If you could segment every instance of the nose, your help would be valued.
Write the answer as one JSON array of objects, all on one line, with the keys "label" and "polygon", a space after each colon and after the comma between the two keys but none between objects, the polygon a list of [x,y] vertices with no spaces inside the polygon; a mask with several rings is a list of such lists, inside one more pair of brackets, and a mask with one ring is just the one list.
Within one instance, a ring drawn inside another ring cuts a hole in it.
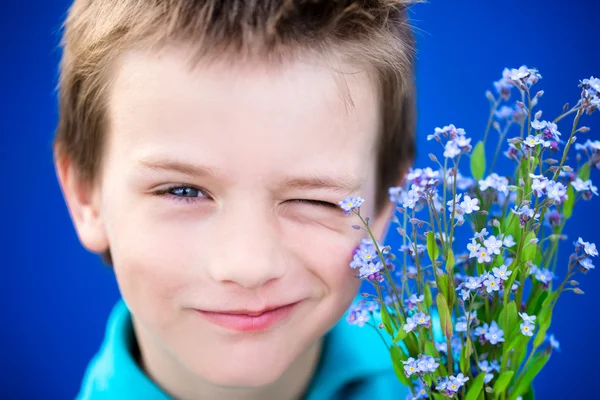
[{"label": "nose", "polygon": [[267,211],[261,211],[247,200],[236,206],[232,204],[223,207],[216,218],[217,222],[216,232],[214,236],[215,242],[211,255],[207,261],[209,277],[219,283],[234,283],[248,289],[255,289],[270,281],[279,279],[285,275],[287,268],[283,253],[284,249],[279,245],[279,233],[275,216]]}]

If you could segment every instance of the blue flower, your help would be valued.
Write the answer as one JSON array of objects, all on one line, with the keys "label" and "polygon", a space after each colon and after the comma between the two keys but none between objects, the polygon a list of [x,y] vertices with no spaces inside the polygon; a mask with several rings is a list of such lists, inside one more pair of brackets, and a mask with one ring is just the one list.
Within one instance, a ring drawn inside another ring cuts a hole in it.
[{"label": "blue flower", "polygon": [[475,277],[468,277],[466,281],[464,283],[464,287],[468,288],[470,290],[476,290],[480,288],[481,286],[481,282],[479,278]]},{"label": "blue flower", "polygon": [[346,319],[347,322],[351,325],[356,325],[360,327],[363,327],[365,323],[369,321],[370,317],[366,310],[351,310]]},{"label": "blue flower", "polygon": [[507,270],[507,266],[503,265],[505,266],[503,266],[499,268],[496,267],[492,269],[493,273],[495,277],[502,280],[503,281],[507,280],[508,278],[512,273],[512,271]]},{"label": "blue flower", "polygon": [[580,245],[583,246],[583,249],[586,254],[590,256],[597,256],[598,252],[594,243],[584,242],[581,237],[579,237],[577,243],[576,241],[576,245]]},{"label": "blue flower", "polygon": [[529,316],[529,315],[525,313],[519,312],[518,314],[520,315],[524,322],[531,324],[535,324],[536,317],[535,315]]},{"label": "blue flower", "polygon": [[479,336],[484,336],[488,333],[489,329],[489,325],[486,323],[485,323],[481,326],[476,328],[474,332],[475,335],[481,337]]},{"label": "blue flower", "polygon": [[407,333],[413,331],[415,328],[416,330],[417,325],[413,318],[407,318],[406,322],[407,323],[403,325],[403,328]]},{"label": "blue flower", "polygon": [[383,269],[383,266],[381,262],[377,261],[376,263],[370,262],[360,267],[359,272],[359,278],[362,279],[369,278],[373,275],[377,274],[379,272]]},{"label": "blue flower", "polygon": [[504,334],[503,330],[499,328],[496,322],[497,321],[492,321],[489,330],[485,335],[485,339],[487,339],[493,345],[494,345],[500,342],[504,342],[504,339],[503,334]]},{"label": "blue flower", "polygon": [[404,361],[403,360],[405,375],[408,377],[415,373],[418,373],[419,371],[418,367],[417,362],[412,356],[408,360]]},{"label": "blue flower", "polygon": [[594,269],[595,267],[592,262],[590,257],[586,258],[585,258],[579,261],[580,265],[587,270]]},{"label": "blue flower", "polygon": [[557,203],[561,203],[565,201],[568,197],[566,193],[567,189],[563,184],[559,182],[549,181],[547,186],[546,191],[548,198],[552,199]]},{"label": "blue flower", "polygon": [[461,289],[459,293],[460,294],[463,301],[467,301],[468,300],[470,296],[470,292],[469,290]]},{"label": "blue flower", "polygon": [[487,249],[490,254],[496,254],[496,255],[500,254],[502,245],[502,241],[497,239],[496,237],[492,235],[488,238],[484,240],[484,245]]},{"label": "blue flower", "polygon": [[474,238],[477,239],[481,239],[485,238],[488,234],[487,230],[488,229],[484,228],[479,232],[475,233]]},{"label": "blue flower", "polygon": [[422,312],[418,312],[420,313],[415,313],[412,318],[415,323],[419,325],[426,326],[428,326],[430,322],[431,318],[431,317]]},{"label": "blue flower", "polygon": [[520,325],[521,332],[526,336],[533,336],[533,332],[535,328],[535,326],[527,322],[522,322]]},{"label": "blue flower", "polygon": [[536,268],[535,273],[535,277],[537,280],[545,285],[549,284],[551,280],[555,278],[554,274],[550,271],[547,269],[542,269]]},{"label": "blue flower", "polygon": [[557,350],[560,350],[560,346],[559,342],[555,339],[554,334],[552,334],[549,336],[549,340],[551,347]]},{"label": "blue flower", "polygon": [[465,214],[471,214],[472,212],[480,210],[479,203],[479,199],[477,198],[471,198],[470,196],[466,195],[465,194],[464,199],[460,204],[460,208],[461,207]]},{"label": "blue flower", "polygon": [[516,245],[516,243],[512,235],[506,235],[503,239],[503,246],[506,247],[511,247],[515,245]]},{"label": "blue flower", "polygon": [[478,263],[491,262],[491,258],[490,254],[486,248],[480,248],[477,252],[476,255]]},{"label": "blue flower", "polygon": [[412,294],[409,299],[406,299],[405,302],[407,304],[407,308],[410,310],[413,310],[417,305],[418,304],[423,302],[424,300],[424,295],[420,295],[418,298],[415,294]]},{"label": "blue flower", "polygon": [[358,210],[362,205],[364,203],[364,199],[362,197],[358,196],[348,196],[338,203],[343,210],[347,213],[349,213],[354,210]]},{"label": "blue flower", "polygon": [[499,291],[500,287],[500,279],[497,278],[493,276],[489,276],[485,281],[484,279],[483,284],[486,288],[487,293],[491,293],[494,291]]},{"label": "blue flower", "polygon": [[505,195],[508,195],[508,186],[509,182],[506,177],[500,177],[497,173],[493,173],[487,177],[483,180],[479,180],[478,184],[481,191],[485,191],[489,188],[495,189],[497,191]]},{"label": "blue flower", "polygon": [[439,365],[439,363],[437,363],[436,359],[430,356],[422,356],[419,360],[417,364],[420,372],[424,373],[435,372],[435,371]]},{"label": "blue flower", "polygon": [[414,388],[412,392],[412,397],[410,394],[407,398],[407,400],[421,399],[425,399],[429,398],[429,396],[427,390],[428,389],[420,379],[414,382]]}]

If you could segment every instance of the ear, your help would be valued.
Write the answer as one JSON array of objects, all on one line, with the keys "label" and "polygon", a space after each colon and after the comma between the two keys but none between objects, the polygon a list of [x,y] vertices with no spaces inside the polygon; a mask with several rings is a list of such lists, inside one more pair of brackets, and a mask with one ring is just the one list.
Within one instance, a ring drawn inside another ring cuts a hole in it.
[{"label": "ear", "polygon": [[78,237],[84,248],[94,253],[100,253],[108,249],[108,240],[100,211],[100,201],[99,190],[92,184],[83,183],[77,174],[74,166],[68,157],[59,157],[55,156],[54,161],[59,183]]}]

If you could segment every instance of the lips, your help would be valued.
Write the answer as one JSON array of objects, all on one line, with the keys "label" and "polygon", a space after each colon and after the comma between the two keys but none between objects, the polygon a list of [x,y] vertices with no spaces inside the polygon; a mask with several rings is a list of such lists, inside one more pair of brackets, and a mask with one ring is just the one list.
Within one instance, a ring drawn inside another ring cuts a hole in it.
[{"label": "lips", "polygon": [[245,332],[253,332],[266,330],[281,322],[288,317],[300,302],[298,302],[274,308],[273,307],[255,311],[250,310],[214,311],[194,310],[205,319],[214,324],[228,329]]}]

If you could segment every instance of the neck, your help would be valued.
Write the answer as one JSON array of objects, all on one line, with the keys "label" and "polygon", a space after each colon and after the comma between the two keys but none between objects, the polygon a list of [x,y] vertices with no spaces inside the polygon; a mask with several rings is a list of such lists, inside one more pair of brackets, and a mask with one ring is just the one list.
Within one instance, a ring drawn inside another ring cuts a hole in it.
[{"label": "neck", "polygon": [[201,400],[205,399],[232,400],[254,400],[274,398],[284,400],[295,400],[303,398],[315,372],[322,352],[323,338],[314,343],[303,352],[276,381],[264,386],[247,388],[217,386],[194,374],[166,352],[157,351],[157,346],[148,343],[153,340],[143,329],[137,329],[134,320],[134,329],[140,348],[138,363],[141,369],[164,391],[174,398],[180,400]]}]

